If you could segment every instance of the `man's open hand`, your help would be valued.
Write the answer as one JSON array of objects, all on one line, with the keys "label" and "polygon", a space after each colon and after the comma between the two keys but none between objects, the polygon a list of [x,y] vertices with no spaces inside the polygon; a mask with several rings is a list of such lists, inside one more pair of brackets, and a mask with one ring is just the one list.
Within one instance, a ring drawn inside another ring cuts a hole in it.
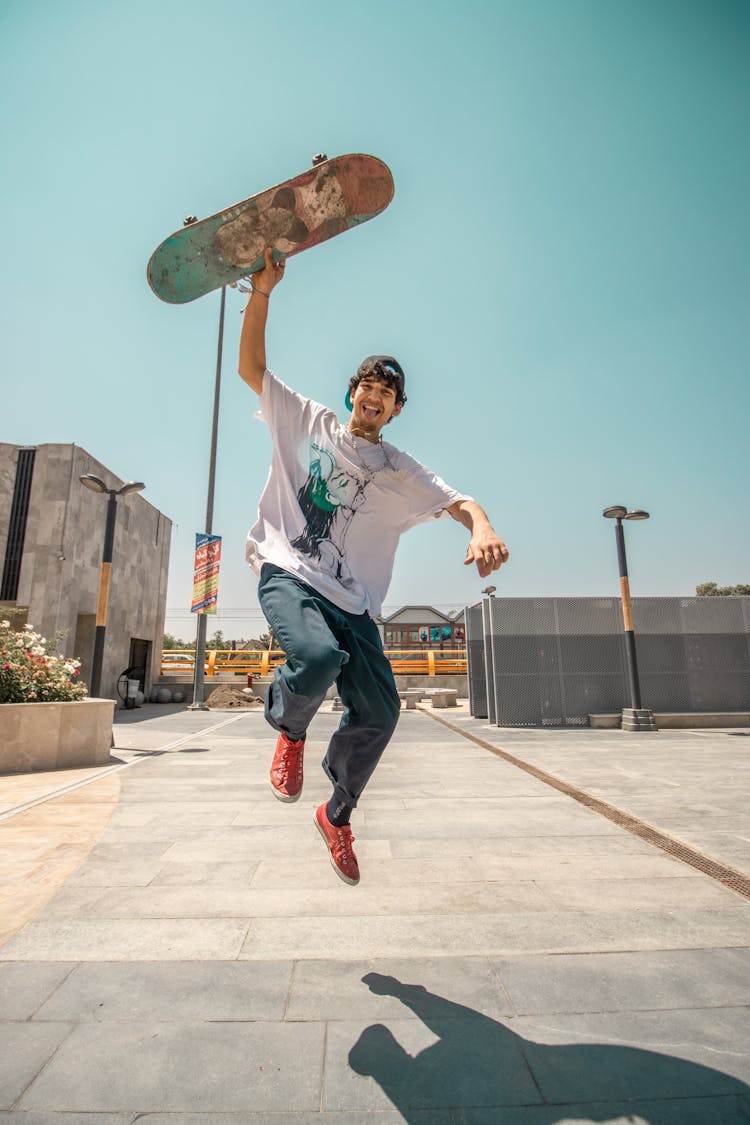
[{"label": "man's open hand", "polygon": [[478,529],[473,533],[469,543],[465,560],[465,566],[475,563],[480,577],[485,578],[493,571],[498,570],[502,564],[508,560],[509,553],[505,544],[496,534],[490,525]]}]

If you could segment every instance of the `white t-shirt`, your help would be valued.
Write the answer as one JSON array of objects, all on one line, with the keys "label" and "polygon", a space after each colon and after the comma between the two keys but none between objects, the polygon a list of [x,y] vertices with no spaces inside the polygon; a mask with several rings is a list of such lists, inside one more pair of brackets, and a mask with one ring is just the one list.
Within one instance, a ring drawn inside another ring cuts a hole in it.
[{"label": "white t-shirt", "polygon": [[269,475],[259,503],[258,520],[248,533],[246,558],[257,574],[265,561],[294,574],[347,613],[378,615],[391,579],[395,553],[401,534],[418,523],[447,514],[444,509],[468,497],[454,490],[414,458],[382,440],[378,445],[352,434],[329,409],[294,392],[269,371],[265,372],[258,416],[269,425],[273,441],[273,454]]}]

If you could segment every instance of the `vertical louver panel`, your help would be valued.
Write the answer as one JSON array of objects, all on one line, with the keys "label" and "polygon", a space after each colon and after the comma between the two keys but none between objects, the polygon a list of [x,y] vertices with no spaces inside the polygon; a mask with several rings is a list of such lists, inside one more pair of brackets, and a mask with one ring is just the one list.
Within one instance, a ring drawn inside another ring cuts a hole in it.
[{"label": "vertical louver panel", "polygon": [[36,449],[30,448],[19,450],[13,499],[11,509],[0,596],[0,601],[15,601],[17,597],[23,553]]}]

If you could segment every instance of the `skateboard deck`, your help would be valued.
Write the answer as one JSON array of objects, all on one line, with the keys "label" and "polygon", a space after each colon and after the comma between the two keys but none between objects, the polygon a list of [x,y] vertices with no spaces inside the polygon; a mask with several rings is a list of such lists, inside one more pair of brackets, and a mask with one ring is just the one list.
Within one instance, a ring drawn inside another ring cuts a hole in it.
[{"label": "skateboard deck", "polygon": [[274,261],[289,257],[365,222],[385,210],[393,198],[394,186],[389,168],[377,158],[362,154],[350,154],[322,160],[304,173],[200,221],[195,221],[175,232],[156,248],[147,266],[147,279],[157,297],[169,303],[186,303],[264,268],[264,247],[272,246]]}]

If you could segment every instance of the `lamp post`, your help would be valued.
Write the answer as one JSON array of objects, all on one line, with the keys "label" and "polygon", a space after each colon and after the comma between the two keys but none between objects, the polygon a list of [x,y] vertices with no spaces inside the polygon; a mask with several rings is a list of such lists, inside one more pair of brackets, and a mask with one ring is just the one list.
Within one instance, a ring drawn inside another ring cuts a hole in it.
[{"label": "lamp post", "polygon": [[[221,290],[212,424],[205,524],[205,535],[211,535],[213,531],[213,522],[220,398],[226,295],[225,285]],[[193,701],[188,710],[208,710],[204,698],[207,616],[205,612],[197,612],[196,649],[194,668]]]},{"label": "lamp post", "polygon": [[85,474],[79,478],[81,483],[92,491],[108,495],[105,536],[100,572],[95,637],[90,688],[92,697],[100,696],[101,680],[108,607],[112,555],[113,549],[117,501],[118,497],[141,491],[146,487],[143,482],[129,481],[118,489],[111,489],[98,477],[92,474]]},{"label": "lamp post", "polygon": [[641,509],[627,510],[623,505],[614,505],[604,509],[602,514],[605,518],[614,519],[617,548],[626,653],[628,685],[630,701],[630,708],[623,708],[622,730],[656,730],[652,712],[642,708],[632,613],[632,607],[624,537],[623,520],[645,520],[650,518],[647,511]]}]

